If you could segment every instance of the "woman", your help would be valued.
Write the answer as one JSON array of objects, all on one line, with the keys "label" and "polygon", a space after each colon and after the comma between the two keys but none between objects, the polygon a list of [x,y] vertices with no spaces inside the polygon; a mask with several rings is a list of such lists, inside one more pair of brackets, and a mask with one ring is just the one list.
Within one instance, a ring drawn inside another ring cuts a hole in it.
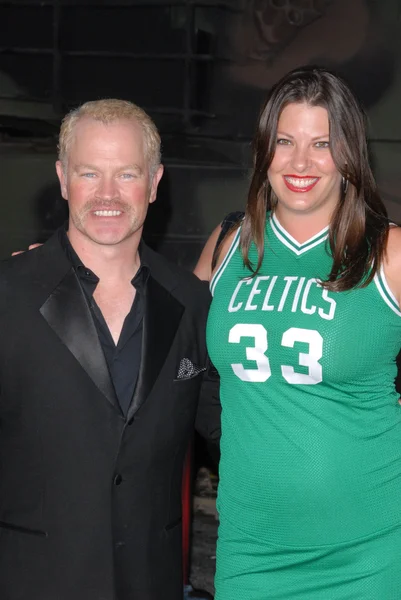
[{"label": "woman", "polygon": [[254,167],[245,215],[225,236],[219,247],[216,265],[212,267],[212,255],[222,227],[216,229],[206,246],[195,271],[201,278],[210,279],[213,298],[207,332],[209,353],[221,376],[222,426],[220,481],[218,504],[220,519],[216,580],[216,600],[398,600],[401,596],[401,408],[394,388],[395,360],[401,341],[401,233],[398,227],[390,227],[369,166],[364,115],[351,91],[343,81],[324,69],[302,68],[289,73],[273,88],[261,112],[254,147]]}]

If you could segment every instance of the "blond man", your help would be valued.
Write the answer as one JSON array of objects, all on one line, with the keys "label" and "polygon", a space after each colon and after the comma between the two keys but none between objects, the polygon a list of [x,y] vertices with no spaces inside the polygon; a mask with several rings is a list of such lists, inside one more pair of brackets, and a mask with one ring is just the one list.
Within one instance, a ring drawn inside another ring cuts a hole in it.
[{"label": "blond man", "polygon": [[69,221],[44,246],[4,262],[0,268],[0,555],[0,597],[11,600],[182,600],[181,550],[181,480],[183,461],[194,423],[209,438],[218,436],[220,410],[216,394],[217,384],[209,374],[204,332],[209,300],[208,290],[192,275],[167,262],[142,243],[142,231],[149,204],[155,201],[163,168],[160,162],[160,138],[154,123],[144,111],[130,102],[114,99],[89,102],[67,115],[62,123],[56,167],[62,194],[69,206]]}]

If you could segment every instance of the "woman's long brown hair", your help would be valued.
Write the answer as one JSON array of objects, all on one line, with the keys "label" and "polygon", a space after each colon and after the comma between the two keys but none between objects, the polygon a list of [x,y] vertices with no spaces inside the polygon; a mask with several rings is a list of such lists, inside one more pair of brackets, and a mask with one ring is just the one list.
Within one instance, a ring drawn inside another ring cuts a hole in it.
[{"label": "woman's long brown hair", "polygon": [[[383,260],[388,232],[388,218],[386,209],[379,195],[369,163],[366,135],[366,117],[356,98],[343,80],[327,70],[317,67],[305,67],[290,72],[275,85],[261,111],[253,146],[254,150],[254,165],[240,240],[244,264],[255,274],[260,270],[264,253],[264,235],[267,211],[274,211],[277,200],[266,175],[275,153],[278,121],[283,108],[291,103],[306,103],[312,106],[323,106],[328,112],[330,132],[330,149],[335,164],[339,172],[348,183],[347,188],[342,194],[329,226],[329,243],[333,261],[332,268],[326,280],[321,282],[323,286],[332,291],[343,291],[368,284],[373,278]],[[252,264],[249,258],[249,252],[252,242],[256,245],[258,257],[257,265]]]}]

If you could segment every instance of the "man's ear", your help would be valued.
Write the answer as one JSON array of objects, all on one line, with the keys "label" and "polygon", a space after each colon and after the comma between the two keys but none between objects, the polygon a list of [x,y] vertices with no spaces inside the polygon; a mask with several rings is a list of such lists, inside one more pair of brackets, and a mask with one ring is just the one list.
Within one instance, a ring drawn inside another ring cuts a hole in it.
[{"label": "man's ear", "polygon": [[156,199],[158,186],[164,171],[164,169],[163,165],[159,165],[158,169],[157,170],[152,179],[151,186],[149,201],[149,203],[153,203]]},{"label": "man's ear", "polygon": [[61,161],[57,161],[56,164],[56,170],[60,185],[62,197],[66,200],[68,200],[66,177]]}]

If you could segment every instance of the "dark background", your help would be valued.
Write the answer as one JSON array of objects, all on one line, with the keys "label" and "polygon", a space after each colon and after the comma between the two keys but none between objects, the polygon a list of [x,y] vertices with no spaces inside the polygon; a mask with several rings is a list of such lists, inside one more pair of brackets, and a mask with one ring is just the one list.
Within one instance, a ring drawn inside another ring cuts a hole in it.
[{"label": "dark background", "polygon": [[65,216],[65,203],[60,197],[54,169],[57,135],[61,116],[70,108],[92,98],[117,97],[129,99],[146,108],[161,130],[165,168],[158,201],[151,207],[146,232],[149,242],[182,265],[192,267],[208,234],[227,212],[244,207],[250,160],[250,142],[261,102],[274,81],[290,69],[308,63],[325,65],[345,76],[369,112],[372,159],[382,194],[393,220],[401,221],[401,144],[401,71],[400,0],[177,0],[173,2],[165,0],[0,0],[0,187],[1,193],[0,258],[37,240],[44,240]]}]

